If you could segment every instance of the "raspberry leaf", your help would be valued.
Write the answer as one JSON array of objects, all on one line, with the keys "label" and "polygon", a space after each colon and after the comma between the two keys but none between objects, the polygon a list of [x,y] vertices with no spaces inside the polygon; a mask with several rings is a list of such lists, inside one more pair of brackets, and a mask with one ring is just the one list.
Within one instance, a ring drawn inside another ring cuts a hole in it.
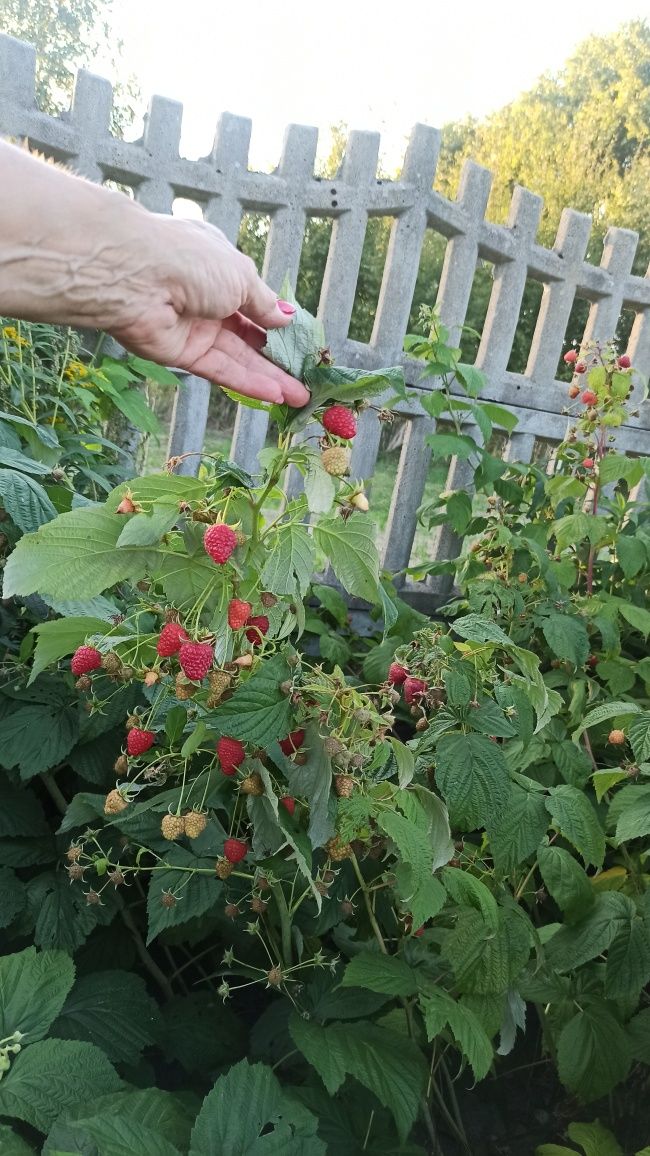
[{"label": "raspberry leaf", "polygon": [[74,982],[75,969],[71,957],[64,951],[38,951],[32,946],[20,952],[0,958],[0,1038],[5,1038],[18,1030],[26,1037],[23,1043],[27,1045],[43,1038],[58,1015]]},{"label": "raspberry leaf", "polygon": [[290,670],[283,656],[277,655],[263,663],[253,675],[235,691],[232,697],[212,712],[213,725],[223,734],[249,742],[267,746],[276,739],[283,738],[290,731],[291,704],[279,687],[290,675]]},{"label": "raspberry leaf", "polygon": [[376,525],[364,514],[356,511],[344,522],[339,518],[325,518],[314,527],[314,537],[317,545],[330,561],[335,574],[348,593],[373,603],[378,599],[379,575],[379,556],[376,543]]},{"label": "raspberry leaf", "polygon": [[46,1039],[29,1046],[15,1058],[0,1085],[0,1115],[14,1117],[26,1122],[42,1132],[46,1132],[60,1114],[77,1103],[120,1088],[121,1080],[103,1052],[93,1044],[54,1039]]},{"label": "raspberry leaf", "polygon": [[271,1068],[259,1063],[254,1065],[243,1059],[217,1080],[212,1090],[205,1098],[192,1132],[189,1156],[208,1156],[212,1153],[227,1153],[232,1156],[261,1156],[265,1153],[286,1156],[302,1156],[307,1150],[311,1156],[326,1156],[326,1145],[317,1137],[318,1119],[294,1101],[287,1100]]},{"label": "raspberry leaf", "polygon": [[117,969],[109,971],[98,971],[79,977],[51,1029],[51,1034],[59,1038],[87,1041],[97,1044],[112,1062],[136,1063],[144,1048],[156,1042],[160,1024],[160,1017],[157,1005],[148,993],[144,981],[137,975]]}]

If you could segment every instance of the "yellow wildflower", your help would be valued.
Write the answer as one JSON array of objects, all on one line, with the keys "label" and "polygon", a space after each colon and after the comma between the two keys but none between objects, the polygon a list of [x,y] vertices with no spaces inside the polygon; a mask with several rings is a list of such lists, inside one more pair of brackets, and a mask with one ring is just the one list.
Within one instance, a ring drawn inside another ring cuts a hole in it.
[{"label": "yellow wildflower", "polygon": [[80,380],[88,377],[89,373],[88,367],[79,361],[74,360],[68,364],[64,371],[64,375],[70,382],[77,381],[84,386],[92,387],[93,383]]},{"label": "yellow wildflower", "polygon": [[7,340],[21,346],[28,346],[29,342],[26,338],[22,337],[14,326],[5,326],[2,330],[3,337]]}]

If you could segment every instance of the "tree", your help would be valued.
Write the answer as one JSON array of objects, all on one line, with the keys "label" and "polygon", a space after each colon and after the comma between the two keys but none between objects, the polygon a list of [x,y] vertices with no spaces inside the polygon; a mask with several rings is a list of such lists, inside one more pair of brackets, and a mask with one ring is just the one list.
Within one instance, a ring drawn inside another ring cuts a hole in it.
[{"label": "tree", "polygon": [[[57,113],[68,108],[77,69],[91,65],[99,52],[109,43],[115,43],[113,66],[117,69],[123,45],[113,37],[111,20],[112,0],[72,0],[68,3],[58,3],[54,0],[3,0],[0,10],[0,31],[30,43],[37,51],[36,99],[45,112]],[[133,119],[134,111],[133,105],[140,95],[137,85],[132,77],[114,84],[113,131],[120,135]]]}]

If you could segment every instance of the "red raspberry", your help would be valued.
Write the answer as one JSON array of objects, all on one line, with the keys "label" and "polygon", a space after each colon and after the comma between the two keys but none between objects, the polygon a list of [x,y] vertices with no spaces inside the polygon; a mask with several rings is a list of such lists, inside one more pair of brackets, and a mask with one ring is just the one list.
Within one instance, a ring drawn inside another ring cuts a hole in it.
[{"label": "red raspberry", "polygon": [[280,748],[287,757],[294,755],[302,746],[304,742],[305,736],[304,730],[300,729],[290,733],[285,739],[279,742]]},{"label": "red raspberry", "polygon": [[285,796],[279,800],[280,803],[285,809],[290,816],[293,816],[295,810],[296,802],[294,798],[290,796]]},{"label": "red raspberry", "polygon": [[583,392],[581,396],[582,402],[586,405],[591,406],[596,404],[598,400],[596,393],[592,390],[587,389]]},{"label": "red raspberry", "polygon": [[245,759],[245,750],[243,745],[239,740],[229,737],[223,736],[218,741],[216,745],[216,750],[221,766],[222,773],[228,776],[232,776],[236,774],[237,769]]},{"label": "red raspberry", "polygon": [[179,662],[185,676],[193,681],[200,681],[204,679],[212,666],[214,657],[214,651],[212,645],[207,642],[202,643],[186,642],[181,645],[179,653]]},{"label": "red raspberry", "polygon": [[422,926],[413,932],[413,936],[419,938],[423,936],[425,930],[425,926],[423,924]]},{"label": "red raspberry", "polygon": [[631,364],[631,358],[627,355],[623,355],[618,358],[618,367],[622,369],[630,368]]},{"label": "red raspberry", "polygon": [[100,653],[95,647],[83,646],[76,650],[71,659],[71,672],[77,676],[88,673],[101,667],[102,657]]},{"label": "red raspberry", "polygon": [[136,513],[138,508],[132,500],[130,496],[126,495],[121,501],[117,507],[115,512],[122,515],[126,515]]},{"label": "red raspberry", "polygon": [[189,639],[188,634],[180,624],[175,622],[170,622],[163,626],[157,644],[157,652],[160,657],[169,657],[176,654],[180,650],[181,644]]},{"label": "red raspberry", "polygon": [[413,677],[407,677],[404,682],[404,696],[405,702],[409,705],[416,703],[427,690],[427,684],[420,679]]},{"label": "red raspberry", "polygon": [[594,669],[596,668],[600,661],[599,657],[596,655],[590,655],[587,660],[586,664],[589,668]]},{"label": "red raspberry", "polygon": [[237,545],[237,536],[233,528],[224,523],[217,523],[206,530],[204,537],[204,548],[216,564],[222,565],[227,561]]},{"label": "red raspberry", "polygon": [[357,427],[356,416],[352,411],[341,405],[333,405],[325,411],[321,420],[324,427],[331,434],[347,440],[353,439],[357,432]]},{"label": "red raspberry", "polygon": [[135,727],[128,731],[127,740],[127,751],[130,756],[136,757],[144,753],[150,749],[155,741],[155,734],[151,731]]},{"label": "red raspberry", "polygon": [[393,662],[389,668],[387,679],[392,685],[400,685],[405,682],[408,676],[408,671],[397,662]]},{"label": "red raspberry", "polygon": [[231,629],[237,630],[244,626],[247,622],[251,613],[252,607],[250,603],[237,599],[232,599],[229,604],[228,609],[228,622]]},{"label": "red raspberry", "polygon": [[249,849],[248,845],[245,841],[233,838],[228,838],[224,844],[224,855],[227,861],[233,864],[240,862],[245,858],[248,853]]},{"label": "red raspberry", "polygon": [[250,616],[245,624],[251,628],[246,631],[246,638],[255,646],[261,645],[262,640],[261,636],[266,635],[269,628],[269,619],[264,615],[258,616]]},{"label": "red raspberry", "polygon": [[577,352],[573,349],[566,352],[563,359],[566,364],[574,364],[577,360]]},{"label": "red raspberry", "polygon": [[593,469],[594,465],[594,459],[588,457],[582,460],[582,465],[585,469],[589,470]]},{"label": "red raspberry", "polygon": [[582,361],[577,361],[574,367],[574,372],[578,374],[582,374],[586,372],[587,367],[586,362]]}]

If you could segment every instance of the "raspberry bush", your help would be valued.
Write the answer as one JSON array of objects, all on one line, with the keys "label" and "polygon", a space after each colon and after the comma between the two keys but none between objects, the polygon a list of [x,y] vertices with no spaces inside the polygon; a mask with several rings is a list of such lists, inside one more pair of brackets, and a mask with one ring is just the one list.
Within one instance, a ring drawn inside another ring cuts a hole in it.
[{"label": "raspberry bush", "polygon": [[[475,1082],[529,1059],[532,1038],[549,1094],[590,1102],[608,1096],[648,1059],[649,910],[647,896],[648,772],[647,510],[632,494],[646,464],[617,456],[608,439],[629,410],[634,371],[610,350],[581,349],[571,361],[582,387],[571,399],[575,420],[550,472],[505,462],[489,450],[493,428],[513,428],[509,412],[479,400],[480,374],[460,361],[434,316],[428,337],[408,340],[436,384],[425,403],[451,429],[431,435],[434,454],[460,454],[475,465],[475,494],[445,492],[421,517],[467,536],[461,557],[435,565],[457,583],[452,602],[434,623],[403,606],[380,572],[373,521],[351,454],[357,416],[378,395],[405,396],[399,370],[362,373],[332,365],[317,324],[299,309],[294,327],[270,338],[269,356],[309,384],[312,401],[300,412],[272,406],[279,444],[262,452],[258,477],[221,457],[204,459],[196,479],[169,473],[128,480],[101,503],[70,509],[20,540],[5,564],[5,598],[46,600],[59,613],[35,624],[4,659],[0,907],[15,953],[0,959],[0,1117],[13,1121],[11,1135],[54,1151],[133,1151],[207,1156],[212,1152],[275,1150],[291,1154],[473,1152],[464,1114]],[[371,604],[384,629],[361,662],[316,661],[302,642],[316,602],[334,622],[332,655],[348,609],[343,593]],[[282,489],[288,468],[303,475],[304,492],[288,501]],[[311,579],[325,565],[337,576],[339,588]],[[481,447],[466,432],[467,416],[482,430]],[[60,1096],[49,1093],[65,1060]],[[56,837],[45,817],[58,809]]]}]

